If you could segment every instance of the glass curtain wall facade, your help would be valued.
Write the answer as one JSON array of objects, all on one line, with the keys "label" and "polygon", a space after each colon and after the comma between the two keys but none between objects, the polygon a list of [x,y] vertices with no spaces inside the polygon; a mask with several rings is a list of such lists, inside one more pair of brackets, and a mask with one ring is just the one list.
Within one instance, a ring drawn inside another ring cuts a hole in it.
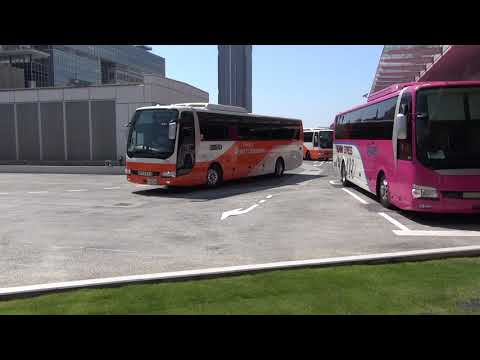
[{"label": "glass curtain wall facade", "polygon": [[34,45],[38,49],[49,53],[50,57],[46,62],[50,69],[50,74],[47,86],[79,86],[117,83],[142,82],[144,73],[165,76],[165,59],[136,46],[126,45]]}]

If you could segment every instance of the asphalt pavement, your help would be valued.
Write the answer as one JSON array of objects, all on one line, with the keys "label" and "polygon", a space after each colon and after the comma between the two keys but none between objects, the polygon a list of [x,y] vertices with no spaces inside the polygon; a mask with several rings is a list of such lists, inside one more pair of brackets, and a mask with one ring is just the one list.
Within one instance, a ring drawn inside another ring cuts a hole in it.
[{"label": "asphalt pavement", "polygon": [[458,246],[480,245],[480,216],[420,216],[382,208],[374,198],[358,188],[343,189],[334,177],[331,162],[304,162],[301,168],[288,172],[281,178],[266,176],[229,182],[217,189],[195,188],[179,189],[129,184],[124,175],[22,173],[0,173],[0,287],[5,287],[97,278],[281,261],[297,260]]}]

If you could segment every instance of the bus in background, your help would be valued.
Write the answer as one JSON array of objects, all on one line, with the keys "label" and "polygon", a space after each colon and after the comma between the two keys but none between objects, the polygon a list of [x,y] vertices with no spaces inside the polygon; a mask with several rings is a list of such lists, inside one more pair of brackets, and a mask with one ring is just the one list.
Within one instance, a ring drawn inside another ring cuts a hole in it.
[{"label": "bus in background", "polygon": [[285,170],[294,169],[302,165],[302,147],[303,137],[301,120],[259,115],[248,113],[246,109],[230,106],[202,103],[164,105],[138,108],[131,119],[127,144],[126,171],[128,181],[135,183],[152,185],[189,186],[205,184],[212,187],[219,185],[222,181],[258,175],[271,174],[281,177]]},{"label": "bus in background", "polygon": [[376,195],[387,209],[393,206],[405,210],[441,213],[480,213],[480,81],[406,83],[394,85],[370,95],[366,104],[338,114],[335,118],[334,169],[345,187],[350,182]]},{"label": "bus in background", "polygon": [[333,154],[333,130],[329,128],[309,128],[304,130],[304,134],[303,155],[305,160],[332,160]]}]

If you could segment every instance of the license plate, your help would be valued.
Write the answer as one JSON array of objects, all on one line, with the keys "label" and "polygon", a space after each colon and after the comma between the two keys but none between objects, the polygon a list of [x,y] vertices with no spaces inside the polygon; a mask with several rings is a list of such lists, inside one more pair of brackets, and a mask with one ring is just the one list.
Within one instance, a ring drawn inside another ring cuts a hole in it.
[{"label": "license plate", "polygon": [[157,179],[155,178],[148,178],[147,180],[147,184],[150,185],[157,185],[158,183]]},{"label": "license plate", "polygon": [[137,171],[138,175],[143,176],[152,176],[153,174],[152,172],[144,171],[138,171],[138,173]]}]

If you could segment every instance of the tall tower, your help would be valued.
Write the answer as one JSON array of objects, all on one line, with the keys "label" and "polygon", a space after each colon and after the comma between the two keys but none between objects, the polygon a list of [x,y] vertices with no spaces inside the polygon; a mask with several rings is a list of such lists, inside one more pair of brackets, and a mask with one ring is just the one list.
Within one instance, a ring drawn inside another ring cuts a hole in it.
[{"label": "tall tower", "polygon": [[219,91],[218,100],[218,104],[240,106],[245,108],[252,113],[252,45],[218,45],[218,87]]}]

